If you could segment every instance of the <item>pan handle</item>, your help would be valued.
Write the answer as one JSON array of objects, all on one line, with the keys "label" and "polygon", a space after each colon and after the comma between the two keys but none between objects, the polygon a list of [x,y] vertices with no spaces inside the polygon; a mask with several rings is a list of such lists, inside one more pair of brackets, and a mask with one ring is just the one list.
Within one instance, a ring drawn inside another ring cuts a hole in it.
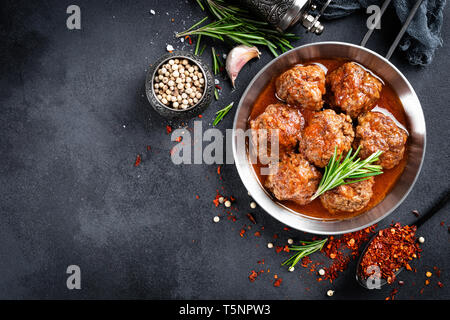
[{"label": "pan handle", "polygon": [[[386,54],[385,58],[389,60],[399,43],[416,13],[421,4],[422,4],[423,0],[417,0],[410,12],[406,20],[391,46]],[[369,28],[369,29],[362,40],[360,45],[363,47],[366,45],[374,30],[374,28]],[[381,18],[389,4],[390,4],[391,0],[385,0],[380,10],[380,15],[379,20]]]}]

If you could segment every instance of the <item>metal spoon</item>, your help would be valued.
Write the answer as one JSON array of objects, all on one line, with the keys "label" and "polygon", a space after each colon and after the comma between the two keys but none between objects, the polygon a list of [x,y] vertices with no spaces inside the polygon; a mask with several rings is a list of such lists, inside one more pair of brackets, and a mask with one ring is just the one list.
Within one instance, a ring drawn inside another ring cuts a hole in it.
[{"label": "metal spoon", "polygon": [[[356,274],[356,279],[358,283],[362,286],[367,289],[372,289],[376,288],[379,289],[388,282],[384,279],[379,277],[375,279],[375,277],[370,278],[366,279],[362,276],[363,274],[361,268],[361,262],[368,248],[371,243],[378,235],[378,233],[373,236],[366,246],[359,258],[357,265]],[[427,220],[445,206],[450,199],[450,189],[443,193],[443,194],[434,206],[412,224],[412,225],[417,227],[417,229],[423,225]],[[396,277],[404,268],[400,268],[395,274]]]}]

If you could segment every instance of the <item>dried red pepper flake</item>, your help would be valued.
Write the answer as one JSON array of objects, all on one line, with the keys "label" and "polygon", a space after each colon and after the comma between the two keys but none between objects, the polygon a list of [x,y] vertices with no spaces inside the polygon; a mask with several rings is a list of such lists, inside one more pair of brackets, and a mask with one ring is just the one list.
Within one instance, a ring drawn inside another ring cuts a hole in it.
[{"label": "dried red pepper flake", "polygon": [[147,145],[146,149],[148,150],[146,151],[150,151],[151,150],[151,146]]},{"label": "dried red pepper flake", "polygon": [[409,272],[413,270],[409,264],[409,261],[420,256],[419,253],[421,251],[415,237],[416,227],[406,225],[402,227],[399,223],[395,223],[392,227],[386,229],[380,230],[375,238],[371,243],[361,261],[361,269],[365,278],[371,276],[373,272],[368,271],[374,266],[379,266],[381,277],[389,283],[395,282],[395,274],[400,268],[405,267]]},{"label": "dried red pepper flake", "polygon": [[251,213],[247,213],[246,215],[249,220],[254,224],[256,224],[256,220],[255,219]]},{"label": "dried red pepper flake", "polygon": [[177,142],[181,142],[182,141],[182,137],[180,136],[176,138],[175,141]]},{"label": "dried red pepper flake", "polygon": [[[375,225],[356,232],[345,234],[337,238],[330,236],[328,241],[322,250],[325,255],[333,261],[328,268],[323,268],[326,273],[323,279],[327,279],[331,282],[337,278],[339,274],[346,269],[353,256],[354,260],[358,255],[360,246],[368,240],[370,236],[375,230]],[[350,250],[350,256],[346,256],[345,251]]]},{"label": "dried red pepper flake", "polygon": [[222,90],[222,87],[218,86],[220,85],[215,85],[215,86],[218,90]]},{"label": "dried red pepper flake", "polygon": [[166,125],[166,130],[167,134],[170,134],[172,131],[172,127],[170,125]]},{"label": "dried red pepper flake", "polygon": [[273,287],[278,287],[280,286],[282,282],[282,278],[279,278],[275,280],[273,284],[275,286]]},{"label": "dried red pepper flake", "polygon": [[442,282],[438,281],[437,284],[441,289],[443,286],[444,286]]},{"label": "dried red pepper flake", "polygon": [[248,277],[250,281],[250,282],[254,282],[256,279],[258,275],[256,272],[257,271],[251,270],[251,273]]},{"label": "dried red pepper flake", "polygon": [[203,117],[200,113],[200,115],[198,115],[198,118],[202,118]]},{"label": "dried red pepper flake", "polygon": [[290,252],[288,245],[286,245],[283,247],[283,251],[286,252]]},{"label": "dried red pepper flake", "polygon": [[221,166],[219,165],[217,169],[217,174],[220,175],[221,173]]},{"label": "dried red pepper flake", "polygon": [[244,237],[244,235],[246,231],[243,227],[240,231],[240,236],[243,237]]},{"label": "dried red pepper flake", "polygon": [[275,251],[278,253],[282,251],[283,249],[283,247],[281,246],[275,246]]},{"label": "dried red pepper flake", "polygon": [[141,161],[141,156],[138,154],[136,157],[136,159],[134,165],[136,167],[140,165]]},{"label": "dried red pepper flake", "polygon": [[283,229],[284,231],[288,231],[291,229],[288,227],[284,227]]},{"label": "dried red pepper flake", "polygon": [[278,237],[278,234],[275,233],[273,236],[273,239],[278,239],[279,235]]},{"label": "dried red pepper flake", "polygon": [[188,40],[188,42],[191,46],[192,44],[192,40],[190,36],[185,36],[185,40]]}]

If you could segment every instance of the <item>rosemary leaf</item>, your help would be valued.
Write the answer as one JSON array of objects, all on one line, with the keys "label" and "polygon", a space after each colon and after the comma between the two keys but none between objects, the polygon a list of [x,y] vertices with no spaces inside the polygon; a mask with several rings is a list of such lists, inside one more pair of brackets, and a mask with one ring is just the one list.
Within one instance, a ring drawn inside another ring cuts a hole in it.
[{"label": "rosemary leaf", "polygon": [[226,114],[230,111],[234,104],[234,102],[232,102],[224,108],[215,113],[217,115],[213,123],[213,126],[216,126],[223,118]]},{"label": "rosemary leaf", "polygon": [[300,246],[293,245],[289,247],[289,251],[297,251],[295,254],[288,259],[283,262],[282,265],[286,265],[290,268],[294,267],[302,258],[322,249],[325,243],[327,242],[328,238],[323,239],[315,241],[303,241],[304,245]]},{"label": "rosemary leaf", "polygon": [[311,198],[312,201],[324,193],[341,185],[354,183],[366,180],[373,176],[375,176],[383,173],[382,166],[371,164],[378,161],[382,151],[378,151],[374,153],[367,158],[363,160],[359,158],[355,159],[360,150],[360,146],[352,155],[352,149],[350,149],[341,163],[342,154],[337,155],[337,149],[336,147],[333,155],[325,169],[322,179],[316,192]]}]

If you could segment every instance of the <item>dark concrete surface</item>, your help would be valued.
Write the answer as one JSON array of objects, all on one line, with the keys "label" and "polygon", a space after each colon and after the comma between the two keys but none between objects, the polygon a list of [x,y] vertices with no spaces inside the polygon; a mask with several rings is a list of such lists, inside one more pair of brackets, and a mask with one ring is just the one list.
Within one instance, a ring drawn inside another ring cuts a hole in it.
[{"label": "dark concrete surface", "polygon": [[[233,164],[222,167],[223,179],[219,180],[215,165],[174,165],[170,160],[170,151],[173,145],[165,128],[170,123],[175,129],[180,123],[166,121],[150,109],[144,94],[144,80],[147,67],[165,51],[166,43],[178,49],[194,50],[191,46],[182,43],[173,36],[203,16],[194,1],[54,1],[2,1],[0,27],[0,287],[0,298],[114,298],[225,299],[329,299],[325,293],[330,287],[336,291],[333,299],[383,299],[390,294],[391,288],[370,292],[359,287],[354,279],[354,263],[333,283],[316,281],[316,277],[301,267],[291,274],[279,265],[288,255],[265,248],[268,241],[284,245],[289,237],[299,240],[312,236],[295,231],[283,231],[284,226],[258,208],[252,211],[259,226],[266,227],[260,238],[253,236],[254,229],[241,238],[238,231],[245,224],[250,200]],[[408,198],[381,226],[387,225],[393,220],[408,223],[414,220],[411,210],[425,211],[449,184],[449,102],[450,98],[449,63],[450,24],[446,19],[443,29],[444,46],[437,51],[433,64],[425,68],[407,65],[400,51],[392,59],[413,85],[422,103],[426,118],[428,143],[425,162],[419,180]],[[398,299],[450,299],[448,206],[419,231],[426,238],[421,259],[414,263],[417,273],[402,273],[400,278],[406,282],[397,295]],[[325,22],[326,29],[321,37],[302,34],[296,45],[323,40],[335,40],[358,43],[365,32],[365,15],[361,13],[338,21]],[[232,101],[237,102],[250,79],[273,57],[264,49],[261,60],[249,64],[237,80],[238,88],[232,92],[226,80],[220,78],[224,90],[219,102],[214,102],[203,115],[203,127],[209,127],[217,110]],[[237,199],[238,221],[232,222],[224,218],[215,225],[211,219],[223,211],[213,206],[212,200],[220,187]],[[386,52],[400,25],[389,11],[380,31],[375,33],[369,47],[381,53]],[[66,28],[66,7],[78,3],[82,12],[82,30],[72,32]],[[82,290],[66,289],[66,267],[71,264],[80,265]],[[261,275],[253,284],[248,281],[249,271],[262,269],[257,261],[265,259],[264,269],[270,268],[272,273]],[[424,285],[426,272],[435,266],[442,269],[440,280],[434,274],[428,287]],[[233,111],[217,126],[222,129],[232,128]],[[272,285],[273,273],[284,279],[279,289]],[[133,167],[137,153],[142,155],[142,165]],[[219,52],[224,53],[227,47],[216,45]],[[280,239],[272,240],[273,233],[279,233]],[[443,289],[436,286],[438,279],[444,284]],[[204,58],[210,60],[209,51],[205,51]],[[148,13],[153,8],[157,15]]]}]

